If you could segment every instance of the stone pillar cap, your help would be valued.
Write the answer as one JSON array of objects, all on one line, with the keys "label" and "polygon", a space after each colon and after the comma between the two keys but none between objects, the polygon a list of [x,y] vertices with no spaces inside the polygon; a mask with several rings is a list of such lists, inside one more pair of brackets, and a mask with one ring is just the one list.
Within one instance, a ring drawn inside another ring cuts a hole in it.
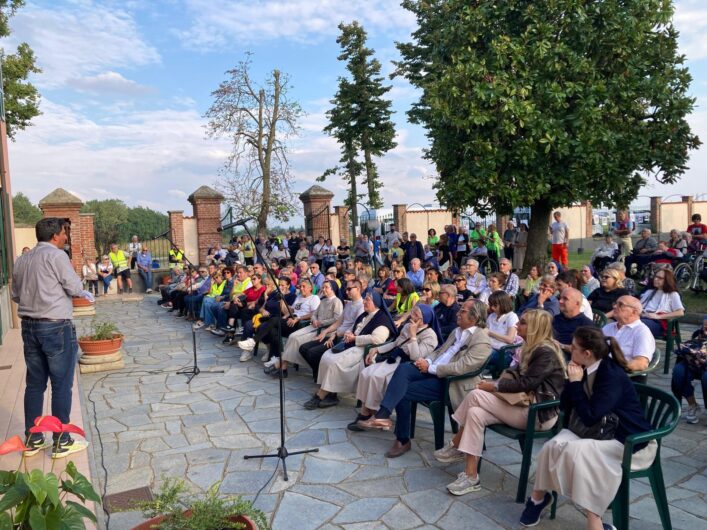
[{"label": "stone pillar cap", "polygon": [[80,207],[83,205],[83,201],[77,197],[62,188],[57,188],[38,202],[39,207],[52,206],[59,206],[74,205]]},{"label": "stone pillar cap", "polygon": [[300,200],[304,201],[304,200],[316,198],[323,198],[330,199],[334,197],[334,193],[318,185],[313,185],[299,195]]},{"label": "stone pillar cap", "polygon": [[195,199],[210,199],[223,200],[224,196],[220,193],[209,186],[203,185],[193,192],[188,198],[189,202],[193,203]]}]

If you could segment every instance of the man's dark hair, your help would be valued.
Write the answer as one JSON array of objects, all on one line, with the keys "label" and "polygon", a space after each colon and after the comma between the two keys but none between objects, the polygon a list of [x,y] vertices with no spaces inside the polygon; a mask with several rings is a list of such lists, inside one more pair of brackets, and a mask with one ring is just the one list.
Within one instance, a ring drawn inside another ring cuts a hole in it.
[{"label": "man's dark hair", "polygon": [[692,215],[691,219],[693,222],[697,222],[701,221],[701,215],[698,213]]},{"label": "man's dark hair", "polygon": [[56,235],[60,234],[66,222],[64,219],[56,217],[47,217],[38,221],[35,227],[35,233],[38,242],[48,242]]}]

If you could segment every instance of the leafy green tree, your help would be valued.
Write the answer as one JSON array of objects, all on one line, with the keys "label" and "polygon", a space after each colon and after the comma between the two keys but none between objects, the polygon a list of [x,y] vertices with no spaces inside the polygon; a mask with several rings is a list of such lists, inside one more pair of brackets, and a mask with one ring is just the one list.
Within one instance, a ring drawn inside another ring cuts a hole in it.
[{"label": "leafy green tree", "polygon": [[287,140],[298,133],[297,122],[303,112],[297,102],[290,98],[289,76],[276,69],[271,72],[263,85],[259,85],[251,78],[249,57],[227,72],[228,77],[212,94],[214,101],[205,116],[208,120],[207,132],[210,137],[226,136],[233,142],[232,150],[223,168],[220,188],[237,217],[257,217],[258,231],[265,229],[269,215],[279,221],[288,221],[298,210],[291,187],[293,177],[290,171],[287,147]]},{"label": "leafy green tree", "polygon": [[123,226],[127,224],[129,209],[121,200],[115,199],[110,199],[106,200],[92,200],[85,202],[80,211],[84,213],[94,213],[94,233],[96,248],[100,255],[108,253],[111,244],[120,242],[126,240],[121,238],[121,231]]},{"label": "leafy green tree", "polygon": [[12,200],[14,220],[15,224],[22,224],[35,225],[42,217],[42,213],[40,209],[30,201],[28,197],[21,192],[14,195]]},{"label": "leafy green tree", "polygon": [[[28,44],[20,43],[15,53],[6,54],[4,49],[0,50],[3,54],[1,63],[3,79],[3,91],[6,116],[5,117],[8,137],[14,140],[18,130],[23,130],[30,125],[33,118],[40,114],[39,107],[40,96],[38,91],[27,79],[31,74],[42,72],[35,64],[36,59],[32,50]],[[0,0],[0,39],[10,35],[9,20],[25,2],[24,0]]]},{"label": "leafy green tree", "polygon": [[145,240],[162,233],[169,228],[169,219],[167,215],[149,208],[143,207],[128,208],[126,224],[121,227],[119,241],[129,241],[133,235],[137,235],[141,241]]},{"label": "leafy green tree", "polygon": [[337,60],[345,61],[350,78],[340,77],[338,90],[331,102],[334,107],[327,112],[329,123],[323,130],[336,138],[341,145],[341,165],[326,171],[318,180],[323,181],[330,175],[339,174],[347,181],[350,190],[347,204],[352,207],[353,225],[357,225],[355,204],[359,198],[357,191],[357,180],[364,171],[367,201],[371,207],[378,208],[382,206],[379,190],[382,186],[373,157],[379,157],[396,146],[394,140],[395,130],[392,120],[391,101],[383,97],[392,87],[383,85],[383,79],[380,75],[381,63],[373,57],[374,50],[365,47],[367,34],[358,21],[348,24],[340,24],[341,35],[336,39],[342,50]]},{"label": "leafy green tree", "polygon": [[626,206],[651,176],[663,183],[675,183],[687,167],[688,151],[701,145],[685,119],[694,108],[694,99],[687,95],[691,77],[677,48],[677,32],[672,24],[673,8],[671,0],[635,0],[630,2],[573,0],[501,0],[493,2],[452,0],[404,1],[402,5],[416,15],[419,26],[413,35],[413,42],[397,44],[403,58],[396,71],[422,90],[422,96],[408,113],[412,121],[425,125],[431,144],[426,156],[436,164],[438,175],[435,185],[440,202],[452,208],[509,213],[516,206],[530,206],[531,216],[525,266],[546,259],[547,226],[553,209],[586,200],[609,206]]}]

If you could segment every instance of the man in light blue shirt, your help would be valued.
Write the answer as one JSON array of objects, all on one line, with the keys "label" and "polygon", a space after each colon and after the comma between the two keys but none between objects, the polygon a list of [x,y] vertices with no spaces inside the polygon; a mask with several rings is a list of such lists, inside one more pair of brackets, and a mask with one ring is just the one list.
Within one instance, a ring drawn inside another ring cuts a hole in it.
[{"label": "man in light blue shirt", "polygon": [[425,273],[421,266],[421,262],[419,258],[415,258],[410,261],[410,269],[407,273],[407,277],[412,283],[416,291],[420,291],[423,285],[425,277]]},{"label": "man in light blue shirt", "polygon": [[152,293],[153,278],[152,271],[152,257],[148,248],[143,245],[139,253],[137,254],[136,263],[139,273],[145,285],[146,293],[148,294]]}]

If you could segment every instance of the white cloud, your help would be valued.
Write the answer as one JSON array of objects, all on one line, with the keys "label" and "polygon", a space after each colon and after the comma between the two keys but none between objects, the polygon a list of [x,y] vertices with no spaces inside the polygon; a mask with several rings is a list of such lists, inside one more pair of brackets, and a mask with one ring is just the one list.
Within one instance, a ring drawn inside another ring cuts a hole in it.
[{"label": "white cloud", "polygon": [[283,38],[299,42],[317,42],[323,38],[338,34],[337,24],[359,20],[369,32],[382,31],[398,33],[406,37],[415,25],[415,17],[400,6],[400,0],[356,0],[352,1],[330,0],[226,0],[219,2],[208,0],[186,0],[187,9],[192,16],[193,24],[180,33],[185,46],[196,50],[217,49],[245,42],[251,43]]},{"label": "white cloud", "polygon": [[704,0],[677,0],[675,7],[674,23],[680,34],[679,40],[680,48],[680,52],[685,54],[689,60],[695,61],[707,58],[707,39],[704,38],[707,31],[707,5],[705,5]]},{"label": "white cloud", "polygon": [[155,91],[153,88],[141,85],[133,80],[127,79],[118,72],[108,71],[97,75],[67,80],[67,85],[80,91],[90,92],[95,94],[106,95],[104,94],[131,96],[147,94]]},{"label": "white cloud", "polygon": [[54,4],[50,7],[41,7],[31,4],[20,10],[11,21],[13,34],[6,42],[13,46],[22,41],[29,43],[36,55],[38,63],[43,72],[35,78],[39,88],[53,88],[61,86],[71,79],[78,79],[110,70],[155,64],[160,62],[160,53],[143,39],[132,16],[122,9],[108,8],[91,0],[78,3],[64,4]]}]

